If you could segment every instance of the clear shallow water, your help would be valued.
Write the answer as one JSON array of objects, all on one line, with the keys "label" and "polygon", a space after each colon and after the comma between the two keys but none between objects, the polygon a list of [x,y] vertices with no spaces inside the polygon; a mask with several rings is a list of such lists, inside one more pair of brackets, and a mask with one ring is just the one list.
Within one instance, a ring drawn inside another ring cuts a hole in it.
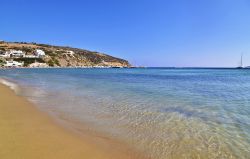
[{"label": "clear shallow water", "polygon": [[0,70],[0,76],[11,80],[19,84],[23,89],[22,94],[37,104],[42,109],[57,116],[76,121],[90,124],[95,129],[104,133],[108,136],[121,140],[141,151],[145,152],[149,157],[155,158],[249,158],[250,152],[250,70],[222,69],[14,69],[10,70]]}]

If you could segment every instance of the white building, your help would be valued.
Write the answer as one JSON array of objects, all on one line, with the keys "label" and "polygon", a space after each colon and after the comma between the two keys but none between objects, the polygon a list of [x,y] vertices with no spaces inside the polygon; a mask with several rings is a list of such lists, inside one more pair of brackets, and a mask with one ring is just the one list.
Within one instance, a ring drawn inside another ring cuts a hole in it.
[{"label": "white building", "polygon": [[8,67],[22,67],[24,64],[24,62],[10,61],[6,61],[6,64],[3,66]]},{"label": "white building", "polygon": [[35,55],[25,55],[25,58],[37,58],[37,56]]},{"label": "white building", "polygon": [[43,50],[37,49],[34,54],[38,57],[42,58],[43,57],[45,56],[45,52]]},{"label": "white building", "polygon": [[64,55],[71,56],[73,57],[75,53],[73,52],[75,51],[72,51],[68,50],[68,52],[67,50],[65,54],[64,52]]},{"label": "white building", "polygon": [[37,62],[30,64],[29,67],[34,68],[43,68],[50,67],[45,63],[40,63]]},{"label": "white building", "polygon": [[67,51],[67,55],[73,56],[75,54],[74,51]]},{"label": "white building", "polygon": [[10,57],[24,57],[25,55],[25,53],[23,51],[19,50],[11,50],[6,54],[9,54]]},{"label": "white building", "polygon": [[9,56],[11,55],[7,52],[0,52],[0,57],[7,58],[11,57]]}]

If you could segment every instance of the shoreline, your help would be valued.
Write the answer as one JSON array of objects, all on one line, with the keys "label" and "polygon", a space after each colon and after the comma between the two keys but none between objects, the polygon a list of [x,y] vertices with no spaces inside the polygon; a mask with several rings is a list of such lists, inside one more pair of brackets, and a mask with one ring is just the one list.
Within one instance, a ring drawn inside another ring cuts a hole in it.
[{"label": "shoreline", "polygon": [[35,158],[40,159],[52,159],[57,158],[64,159],[75,158],[73,159],[82,158],[104,159],[108,158],[121,159],[146,158],[132,149],[118,142],[100,135],[84,131],[80,133],[74,132],[74,130],[67,129],[67,126],[61,125],[54,118],[43,112],[38,110],[35,106],[22,97],[15,94],[12,88],[1,83],[0,86],[0,102],[1,100],[0,109],[0,142],[0,157],[7,159],[13,159],[17,158],[24,159],[31,159]]}]

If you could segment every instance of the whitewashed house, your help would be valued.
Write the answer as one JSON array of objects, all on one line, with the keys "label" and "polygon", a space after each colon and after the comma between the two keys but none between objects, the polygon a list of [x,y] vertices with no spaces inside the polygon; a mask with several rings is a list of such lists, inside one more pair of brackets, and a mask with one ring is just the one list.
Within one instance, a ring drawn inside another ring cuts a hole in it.
[{"label": "whitewashed house", "polygon": [[37,58],[37,56],[35,55],[25,55],[25,58]]},{"label": "whitewashed house", "polygon": [[23,51],[19,50],[10,50],[8,53],[10,57],[24,57],[25,55],[25,53]]},{"label": "whitewashed house", "polygon": [[67,55],[73,56],[75,54],[74,51],[67,51]]},{"label": "whitewashed house", "polygon": [[34,54],[38,57],[41,58],[45,56],[45,52],[43,50],[37,49]]},{"label": "whitewashed house", "polygon": [[7,52],[0,52],[0,57],[7,58],[11,57],[9,56],[11,55]]},{"label": "whitewashed house", "polygon": [[46,63],[42,63],[37,62],[30,64],[29,67],[32,68],[44,68],[49,67]]},{"label": "whitewashed house", "polygon": [[75,52],[70,50],[69,50],[64,53],[63,54],[63,55],[71,57],[74,57]]},{"label": "whitewashed house", "polygon": [[24,62],[10,61],[6,61],[6,64],[3,66],[8,67],[22,67],[24,64]]}]

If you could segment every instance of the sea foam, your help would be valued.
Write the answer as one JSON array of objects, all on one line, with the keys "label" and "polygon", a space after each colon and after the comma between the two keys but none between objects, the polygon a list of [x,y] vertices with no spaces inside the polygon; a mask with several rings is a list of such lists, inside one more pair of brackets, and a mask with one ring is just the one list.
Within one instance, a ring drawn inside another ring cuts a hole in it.
[{"label": "sea foam", "polygon": [[20,92],[20,88],[19,87],[16,83],[12,82],[11,82],[8,80],[1,78],[0,79],[0,83],[8,87],[12,90],[17,94]]}]

